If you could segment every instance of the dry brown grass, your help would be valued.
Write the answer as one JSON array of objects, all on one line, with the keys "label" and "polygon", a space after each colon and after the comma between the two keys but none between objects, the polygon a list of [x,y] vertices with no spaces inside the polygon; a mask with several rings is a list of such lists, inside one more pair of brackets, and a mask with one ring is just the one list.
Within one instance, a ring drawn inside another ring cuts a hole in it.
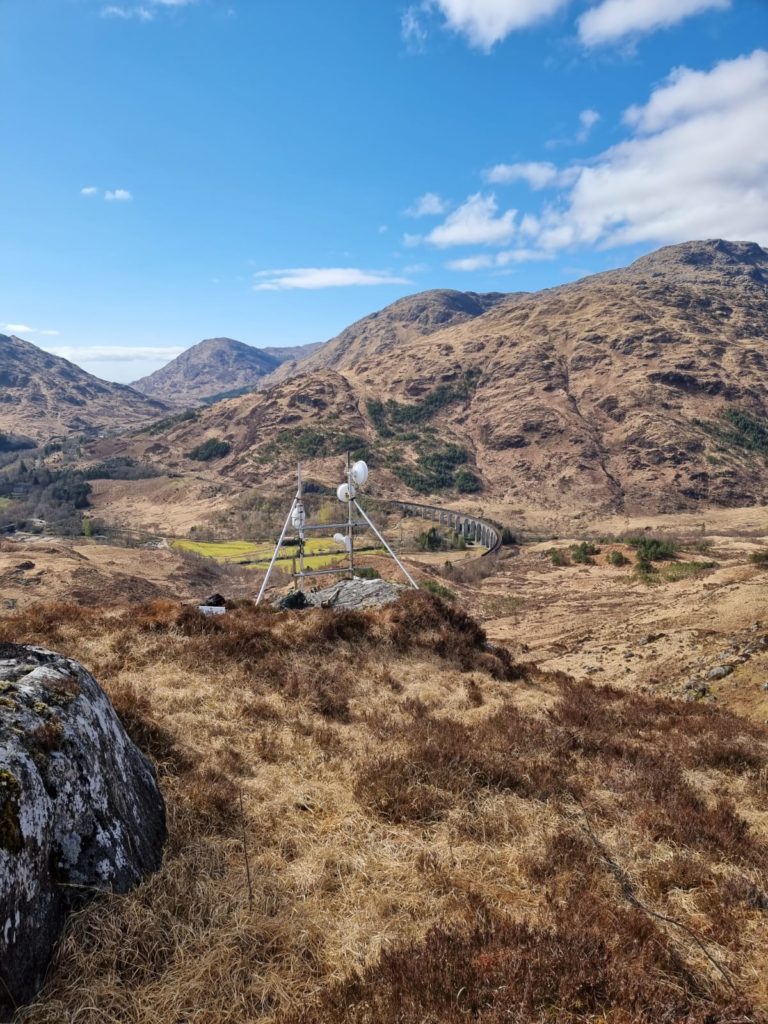
[{"label": "dry brown grass", "polygon": [[[71,605],[39,606],[0,622],[0,640],[42,643],[82,660],[105,685],[131,734],[158,764],[169,811],[170,838],[163,869],[128,896],[103,898],[72,918],[44,996],[19,1016],[23,1024],[303,1022],[401,1024],[452,1022],[711,1022],[764,1021],[768,998],[763,960],[768,936],[768,731],[711,707],[653,699],[518,668],[504,651],[486,649],[483,632],[471,619],[424,593],[413,593],[400,605],[372,613],[275,613],[245,605],[213,620],[168,601],[90,610]],[[249,852],[254,898],[249,902],[243,853],[243,829]]]}]

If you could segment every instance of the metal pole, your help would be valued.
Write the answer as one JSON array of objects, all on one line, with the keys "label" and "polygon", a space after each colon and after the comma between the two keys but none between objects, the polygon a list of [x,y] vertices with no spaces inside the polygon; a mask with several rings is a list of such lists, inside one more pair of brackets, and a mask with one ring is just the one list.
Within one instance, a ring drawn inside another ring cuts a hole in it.
[{"label": "metal pole", "polygon": [[418,585],[406,569],[392,549],[362,508],[355,499],[354,503],[360,513],[374,532],[399,567],[414,589],[418,589]]},{"label": "metal pole", "polygon": [[[303,577],[304,567],[304,532],[303,527],[299,530],[299,562],[300,572]],[[301,466],[299,462],[297,465],[297,489],[296,500],[303,508],[303,486],[301,474]],[[303,590],[303,578],[300,577],[298,583],[298,590]],[[294,565],[294,576],[295,574],[295,563]]]},{"label": "metal pole", "polygon": [[349,496],[348,507],[347,536],[349,540],[349,564],[350,578],[354,580],[354,563],[353,540],[353,515],[352,508],[353,504],[352,493],[352,484],[350,460],[350,453],[347,451],[346,460],[346,464],[348,491]]},{"label": "metal pole", "polygon": [[284,538],[286,532],[288,528],[296,502],[296,498],[294,498],[287,516],[271,560],[266,574],[255,602],[257,606],[260,602],[265,590]]}]

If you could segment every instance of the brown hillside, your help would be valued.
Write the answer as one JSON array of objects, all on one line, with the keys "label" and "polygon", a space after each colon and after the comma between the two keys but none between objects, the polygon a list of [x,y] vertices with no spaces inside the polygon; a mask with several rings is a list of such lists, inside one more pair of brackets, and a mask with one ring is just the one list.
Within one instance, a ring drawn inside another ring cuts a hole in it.
[{"label": "brown hillside", "polygon": [[[399,493],[417,492],[444,502],[475,492],[482,500],[528,508],[650,513],[714,505],[747,505],[763,502],[768,494],[768,253],[755,244],[708,241],[670,247],[640,259],[630,267],[534,294],[485,297],[486,311],[473,316],[459,310],[457,293],[434,292],[405,299],[351,328],[302,364],[327,364],[263,391],[221,404],[141,444],[150,457],[184,467],[187,452],[209,437],[219,437],[231,444],[230,454],[206,464],[205,472],[245,487],[287,474],[300,456],[323,479],[325,459],[349,447],[366,450],[381,471],[376,480]],[[482,297],[467,298],[475,310]]]},{"label": "brown hillside", "polygon": [[95,900],[71,921],[40,999],[19,1013],[18,1024],[103,1024],[104,1020],[154,1024],[278,1024],[458,1024],[462,1022],[538,1024],[730,1024],[765,1021],[767,729],[705,701],[683,702],[516,665],[502,647],[489,648],[476,621],[424,593],[410,593],[398,604],[376,612],[272,612],[242,603],[218,621],[169,601],[92,608],[42,603],[0,620],[0,639],[41,644],[81,659],[105,686],[132,736],[156,761],[169,815],[169,839],[162,868],[131,894]]},{"label": "brown hillside", "polygon": [[92,434],[107,431],[131,430],[164,414],[168,408],[163,402],[145,397],[129,387],[101,380],[68,361],[44,351],[17,337],[0,335],[0,431],[28,436],[38,441],[47,441],[53,436],[74,433]]},{"label": "brown hillside", "polygon": [[229,338],[206,339],[195,345],[155,372],[135,382],[132,386],[142,393],[184,407],[198,404],[211,397],[252,387],[263,377],[271,373],[283,362],[301,358],[303,347],[312,352],[317,346],[294,347],[282,350],[276,348],[260,349]]}]

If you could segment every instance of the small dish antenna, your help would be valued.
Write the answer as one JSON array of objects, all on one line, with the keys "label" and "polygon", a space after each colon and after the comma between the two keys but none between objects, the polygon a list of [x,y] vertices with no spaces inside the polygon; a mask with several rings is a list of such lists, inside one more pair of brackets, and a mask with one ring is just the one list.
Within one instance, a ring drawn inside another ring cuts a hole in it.
[{"label": "small dish antenna", "polygon": [[[354,543],[355,529],[371,529],[414,589],[418,589],[418,585],[361,506],[357,500],[358,488],[364,487],[369,477],[369,470],[365,461],[359,460],[350,466],[350,458],[347,454],[346,480],[339,485],[336,491],[339,502],[347,506],[347,522],[331,524],[307,524],[303,496],[303,488],[300,464],[297,469],[297,491],[289,511],[256,600],[257,606],[262,599],[289,526],[299,534],[297,546],[299,567],[292,574],[296,589],[302,589],[305,578],[327,575],[342,574],[354,579]],[[304,548],[306,531],[313,530],[327,531],[334,527],[342,528],[332,536],[335,543],[343,546],[348,557],[348,564],[338,567],[310,570],[304,570]],[[355,519],[355,510],[363,518]]]}]

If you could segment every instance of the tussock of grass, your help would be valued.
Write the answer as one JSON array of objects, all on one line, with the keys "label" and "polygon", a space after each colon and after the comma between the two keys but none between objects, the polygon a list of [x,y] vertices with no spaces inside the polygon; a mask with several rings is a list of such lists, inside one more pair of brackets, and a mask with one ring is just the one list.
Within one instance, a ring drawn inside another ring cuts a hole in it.
[{"label": "tussock of grass", "polygon": [[[373,613],[273,612],[246,604],[211,620],[171,602],[84,609],[70,604],[38,606],[0,621],[0,639],[46,644],[82,660],[104,684],[130,732],[157,762],[170,816],[170,837],[163,868],[132,894],[93,903],[71,921],[43,997],[19,1015],[21,1024],[102,1024],[106,1022],[232,1024],[248,1021],[342,1024],[543,1023],[641,1024],[758,1021],[768,1005],[765,979],[768,731],[712,707],[631,694],[517,667],[505,652],[487,648],[482,629],[457,607],[415,591],[398,604]],[[245,829],[254,893],[249,902],[242,846]]]}]

